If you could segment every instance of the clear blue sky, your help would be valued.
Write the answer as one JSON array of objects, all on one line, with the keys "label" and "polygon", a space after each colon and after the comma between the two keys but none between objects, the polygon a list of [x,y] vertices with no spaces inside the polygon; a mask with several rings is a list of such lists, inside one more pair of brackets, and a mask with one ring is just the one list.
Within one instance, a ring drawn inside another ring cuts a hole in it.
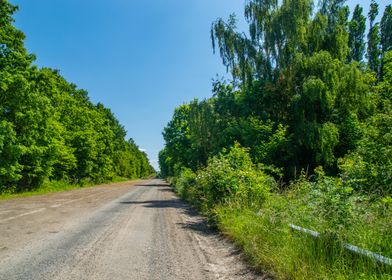
[{"label": "clear blue sky", "polygon": [[[141,149],[146,150],[152,164],[156,167],[157,156],[164,144],[161,133],[163,128],[170,119],[175,107],[196,97],[202,98],[211,96],[211,81],[213,77],[226,75],[218,54],[213,55],[209,31],[212,22],[219,17],[227,18],[230,13],[236,13],[241,21],[240,27],[246,28],[242,19],[244,0],[93,0],[9,0],[21,9],[16,15],[16,24],[27,36],[26,43],[27,49],[38,56],[36,64],[58,69],[67,80],[88,91],[92,102],[101,102],[111,109]],[[349,0],[349,5],[354,6],[357,2],[364,6],[366,13],[370,1]],[[379,1],[381,14],[387,1]]]}]

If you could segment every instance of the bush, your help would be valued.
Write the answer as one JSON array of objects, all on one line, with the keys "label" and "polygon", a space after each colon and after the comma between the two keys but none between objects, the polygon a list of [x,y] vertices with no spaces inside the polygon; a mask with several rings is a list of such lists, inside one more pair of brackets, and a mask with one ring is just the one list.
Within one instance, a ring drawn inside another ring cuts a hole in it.
[{"label": "bush", "polygon": [[196,193],[196,180],[195,182],[196,175],[191,169],[185,168],[181,171],[181,172],[179,176],[175,179],[175,190],[177,194],[187,201],[188,201],[192,202],[193,198],[197,196]]},{"label": "bush", "polygon": [[228,150],[224,150],[218,155],[209,159],[207,167],[198,172],[196,178],[196,185],[202,190],[202,195],[199,199],[206,201],[211,208],[213,205],[223,203],[234,200],[241,201],[242,206],[258,205],[263,202],[268,195],[270,190],[274,185],[274,180],[265,174],[253,164],[247,149],[243,148],[237,144]]},{"label": "bush", "polygon": [[363,192],[370,193],[383,196],[392,194],[392,99],[392,51],[385,53],[383,71],[384,75],[383,80],[374,88],[375,92],[372,96],[376,111],[363,125],[363,137],[358,143],[358,147],[339,162],[344,180],[351,184],[353,188],[357,189]]},{"label": "bush", "polygon": [[[318,168],[314,177],[309,179],[304,175],[297,181],[291,184],[288,191],[284,193],[273,193],[262,203],[258,209],[242,207],[236,204],[230,204],[218,205],[215,210],[219,228],[242,248],[253,266],[273,273],[277,279],[390,279],[391,267],[379,265],[373,259],[350,253],[342,248],[342,242],[346,242],[391,258],[392,250],[392,199],[387,197],[377,201],[371,201],[357,194],[339,178],[325,176],[322,169]],[[290,230],[289,224],[294,224],[309,229],[320,232],[320,238],[316,239],[304,233]]]},{"label": "bush", "polygon": [[388,195],[392,194],[392,118],[390,114],[376,114],[368,120],[365,131],[364,136],[361,140],[357,149],[339,161],[343,178],[354,188],[363,192],[381,195]]}]

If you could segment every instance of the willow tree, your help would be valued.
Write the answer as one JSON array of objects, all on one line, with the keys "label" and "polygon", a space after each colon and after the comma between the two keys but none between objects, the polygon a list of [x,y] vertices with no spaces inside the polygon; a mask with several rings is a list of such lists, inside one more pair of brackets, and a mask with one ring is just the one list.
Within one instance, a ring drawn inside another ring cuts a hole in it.
[{"label": "willow tree", "polygon": [[264,1],[256,0],[252,0],[246,2],[245,11],[245,16],[249,25],[249,38],[243,33],[237,32],[236,27],[236,18],[232,15],[226,23],[221,18],[214,22],[211,30],[213,46],[215,48],[217,43],[224,65],[231,70],[233,77],[241,79],[242,85],[250,84],[252,80],[257,79],[271,80],[278,76],[279,69],[283,69],[290,64],[296,52],[304,51],[307,47],[306,34],[306,27],[310,21],[312,9],[312,1],[308,0],[285,0],[280,6],[276,0],[268,0]]},{"label": "willow tree", "polygon": [[[361,60],[363,53],[363,17],[358,6],[350,25],[348,19],[349,11],[344,0],[322,0],[318,10],[313,12],[313,0],[285,0],[281,2],[270,0],[248,0],[245,6],[245,17],[249,25],[249,36],[237,31],[235,17],[231,16],[228,22],[218,19],[212,26],[212,38],[214,47],[218,48],[224,64],[232,72],[234,79],[240,80],[242,101],[252,100],[250,116],[259,118],[258,122],[265,120],[273,121],[276,128],[279,123],[287,127],[288,140],[284,165],[287,169],[321,165],[333,169],[336,164],[336,159],[355,147],[359,134],[359,121],[363,117],[366,105],[366,94],[367,86],[362,74],[355,65],[346,65],[347,58],[352,54],[355,59]],[[245,120],[253,120],[246,115]]]}]

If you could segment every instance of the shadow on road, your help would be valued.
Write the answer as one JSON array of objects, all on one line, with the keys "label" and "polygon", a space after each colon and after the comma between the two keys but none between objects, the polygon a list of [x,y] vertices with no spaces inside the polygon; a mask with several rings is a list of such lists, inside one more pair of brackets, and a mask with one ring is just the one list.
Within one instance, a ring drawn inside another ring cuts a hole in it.
[{"label": "shadow on road", "polygon": [[185,208],[184,206],[179,199],[173,199],[169,200],[157,200],[137,201],[127,201],[119,202],[122,204],[129,204],[142,205],[147,208]]},{"label": "shadow on road", "polygon": [[208,225],[208,223],[204,220],[198,220],[200,221],[192,222],[178,223],[176,224],[180,226],[184,229],[194,231],[205,236],[210,235],[216,235],[218,234],[216,230],[212,227]]},{"label": "shadow on road", "polygon": [[165,184],[154,184],[149,185],[134,185],[137,187],[147,187],[145,186],[153,187],[157,187],[157,190],[161,192],[169,192],[173,193],[173,188],[169,186],[171,185]]},{"label": "shadow on road", "polygon": [[157,190],[161,192],[169,192],[173,193],[174,192],[172,187],[168,186],[162,186],[157,189]]},{"label": "shadow on road", "polygon": [[169,187],[170,185],[166,183],[161,183],[163,184],[149,184],[135,185],[136,186],[144,186],[159,187]]},{"label": "shadow on road", "polygon": [[[162,209],[166,208],[181,209],[184,214],[190,217],[192,221],[183,222],[176,224],[184,229],[188,230],[195,231],[204,235],[210,235],[217,234],[216,230],[213,226],[209,225],[207,221],[199,215],[198,211],[188,204],[179,198],[174,198],[166,200],[156,200],[134,201],[124,201],[120,202],[121,204],[136,205],[141,205],[144,207],[149,208]],[[164,192],[173,193],[173,189],[169,185],[165,184],[160,185],[156,184],[149,185],[141,185],[144,186],[158,186],[158,191]]]}]

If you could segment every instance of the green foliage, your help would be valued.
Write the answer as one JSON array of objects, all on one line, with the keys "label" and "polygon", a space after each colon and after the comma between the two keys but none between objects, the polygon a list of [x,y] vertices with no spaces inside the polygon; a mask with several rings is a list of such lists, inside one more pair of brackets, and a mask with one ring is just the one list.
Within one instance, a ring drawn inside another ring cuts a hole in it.
[{"label": "green foliage", "polygon": [[[392,199],[388,197],[371,202],[366,197],[355,195],[352,188],[345,181],[338,178],[326,176],[321,168],[317,168],[312,180],[308,180],[304,174],[296,181],[291,184],[287,192],[279,194],[270,192],[274,185],[273,180],[255,168],[246,150],[237,146],[210,159],[207,167],[195,173],[189,169],[184,169],[174,181],[175,189],[182,197],[196,205],[206,214],[213,217],[219,228],[242,248],[253,266],[265,272],[266,270],[278,278],[303,279],[390,279],[390,268],[376,263],[369,258],[351,254],[342,248],[342,241],[391,257],[392,231],[390,220],[392,216]],[[320,239],[315,239],[305,234],[291,231],[288,224],[294,224],[320,232]]]},{"label": "green foliage", "polygon": [[[365,123],[380,109],[376,99],[379,86],[376,79],[380,77],[380,56],[385,56],[380,47],[380,25],[375,22],[379,6],[373,1],[369,14],[370,26],[367,53],[369,68],[375,72],[368,71],[363,63],[365,19],[360,6],[356,7],[349,23],[348,19],[349,11],[342,1],[322,1],[319,10],[313,10],[312,1],[268,1],[252,0],[245,3],[245,16],[249,25],[249,37],[237,30],[235,16],[231,15],[227,22],[219,19],[213,23],[211,32],[214,49],[219,50],[223,63],[233,75],[233,82],[213,82],[213,98],[201,101],[195,100],[178,108],[164,132],[166,147],[161,156],[161,168],[170,176],[176,175],[176,170],[186,167],[194,171],[206,165],[208,157],[217,155],[222,148],[228,148],[236,142],[250,149],[251,158],[256,162],[282,168],[286,182],[294,178],[303,168],[311,173],[318,166],[322,166],[327,174],[338,175],[338,159],[357,149],[367,127]],[[388,6],[382,24],[386,43],[388,36]]]},{"label": "green foliage", "polygon": [[[368,87],[370,79],[355,63],[347,64],[347,60],[361,60],[364,52],[363,34],[365,27],[365,20],[361,13],[361,8],[357,6],[350,25],[348,21],[348,8],[343,5],[344,1],[323,1],[320,10],[312,17],[312,1],[285,1],[281,3],[270,1],[255,1],[247,1],[245,8],[245,16],[249,23],[250,37],[236,31],[235,20],[232,16],[226,24],[221,18],[212,25],[212,36],[214,47],[218,47],[224,64],[231,70],[234,80],[233,85],[239,84],[235,79],[240,79],[241,90],[235,99],[237,108],[243,109],[243,114],[238,116],[236,109],[231,109],[232,119],[227,130],[231,142],[232,124],[238,122],[239,117],[250,125],[256,116],[258,122],[273,121],[274,125],[282,125],[287,131],[285,142],[289,148],[278,148],[281,156],[269,155],[263,162],[285,167],[286,178],[291,178],[297,169],[308,168],[312,169],[321,164],[330,172],[336,172],[336,160],[355,147],[360,136],[359,123],[368,113]],[[243,142],[237,135],[236,140],[253,149],[256,144]],[[242,136],[247,136],[247,125],[236,133]],[[257,141],[267,143],[268,139],[258,139]],[[226,97],[218,95],[217,102]]]},{"label": "green foliage", "polygon": [[262,201],[267,197],[273,181],[261,171],[255,167],[248,153],[247,149],[242,148],[237,144],[228,151],[225,150],[217,156],[210,158],[206,167],[197,173],[196,184],[202,191],[203,197],[199,198],[206,201],[210,205],[222,203],[232,199],[243,199],[248,202],[251,197],[256,201]]},{"label": "green foliage", "polygon": [[368,87],[366,78],[355,64],[346,64],[334,58],[327,51],[322,51],[309,56],[298,55],[293,64],[292,73],[294,83],[290,84],[291,91],[295,93],[290,103],[290,113],[288,117],[289,133],[292,145],[293,154],[289,164],[294,165],[298,169],[310,167],[312,169],[319,165],[323,165],[329,171],[333,170],[337,158],[344,155],[349,150],[354,148],[360,135],[358,131],[358,119],[366,115],[368,98],[367,93]]},{"label": "green foliage", "polygon": [[382,53],[384,54],[387,52],[392,50],[392,5],[391,5],[386,6],[386,7],[380,23],[381,41],[381,45]]},{"label": "green foliage", "polygon": [[280,156],[280,153],[287,143],[287,128],[282,125],[276,126],[272,121],[263,121],[255,117],[251,117],[247,118],[241,118],[235,122],[234,122],[225,130],[228,136],[238,141],[243,145],[250,148],[252,158],[257,162],[261,162],[265,164],[270,164],[277,163]]},{"label": "green foliage", "polygon": [[276,187],[274,179],[266,174],[258,167],[253,164],[247,149],[240,147],[238,143],[228,150],[224,149],[221,153],[209,159],[206,167],[199,170],[196,173],[187,168],[182,168],[178,176],[174,178],[173,183],[178,194],[183,198],[192,203],[207,214],[212,214],[216,205],[231,203],[236,203],[243,206],[250,207],[256,206],[262,204],[269,195],[270,190]]},{"label": "green foliage", "polygon": [[[368,258],[349,253],[341,248],[342,242],[347,242],[392,258],[392,205],[392,142],[392,53],[390,49],[391,6],[387,6],[380,23],[376,22],[378,4],[372,1],[368,17],[370,22],[368,40],[364,42],[365,20],[361,7],[357,5],[350,21],[348,8],[343,0],[320,0],[320,9],[314,10],[314,1],[300,0],[248,0],[245,5],[245,17],[249,25],[249,36],[237,30],[235,14],[226,21],[219,19],[213,23],[211,31],[213,48],[219,51],[223,63],[234,77],[231,82],[214,81],[212,98],[201,101],[195,100],[178,108],[164,131],[166,146],[159,155],[162,175],[171,176],[178,193],[213,218],[221,230],[241,246],[255,267],[272,272],[280,279],[391,279],[391,269]],[[294,224],[320,232],[322,237],[318,240],[290,231],[288,224]],[[278,187],[267,173],[280,180]],[[362,61],[367,42],[366,63]]]},{"label": "green foliage", "polygon": [[340,161],[343,177],[357,189],[363,191],[374,193],[388,194],[392,194],[392,139],[391,135],[392,127],[392,94],[392,51],[388,51],[385,55],[383,66],[384,81],[378,84],[374,98],[374,103],[377,108],[377,112],[368,119],[363,125],[363,136],[358,145],[357,149],[353,151]]},{"label": "green foliage", "polygon": [[350,53],[348,57],[349,61],[355,60],[359,62],[362,61],[365,50],[364,34],[366,27],[366,18],[362,14],[363,8],[356,4],[353,14],[352,18],[349,24],[349,41]]},{"label": "green foliage", "polygon": [[39,69],[31,63],[35,57],[27,53],[24,47],[24,34],[13,26],[13,13],[18,9],[6,1],[0,1],[0,164],[0,192],[19,192],[39,188],[47,180],[78,182],[84,181],[101,182],[120,176],[132,178],[147,176],[153,171],[147,160],[146,154],[142,153],[132,141],[125,142],[126,132],[111,112],[101,104],[96,105],[89,101],[87,92],[79,89],[74,85],[69,83],[60,75],[58,71],[46,68]]},{"label": "green foliage", "polygon": [[353,199],[352,195],[353,189],[348,186],[344,185],[342,181],[338,178],[331,177],[327,177],[321,169],[316,169],[316,182],[313,187],[309,190],[310,192],[309,200],[313,202],[310,206],[313,217],[319,217],[319,220],[325,221],[326,225],[323,228],[327,228],[330,233],[332,231],[336,234],[341,234],[341,231],[350,227],[352,219],[352,211],[354,207]]},{"label": "green foliage", "polygon": [[20,172],[22,168],[18,162],[18,159],[21,152],[17,143],[16,134],[12,127],[12,124],[8,122],[3,120],[0,124],[0,154],[2,159],[5,159],[0,162],[0,181],[1,191],[5,191],[3,190],[6,189],[6,186],[14,185],[21,177]]},{"label": "green foliage", "polygon": [[[92,187],[95,183],[91,181],[85,180],[78,182],[77,184],[66,181],[52,181],[46,179],[39,187],[39,188],[27,191],[16,193],[9,189],[5,190],[0,193],[0,200],[5,199],[12,199],[16,198],[47,194],[47,193],[60,192],[72,190],[82,188]],[[110,183],[123,182],[129,180],[128,178],[114,177],[109,181],[105,181],[101,183]]]},{"label": "green foliage", "polygon": [[381,41],[380,40],[382,55],[381,78],[382,79],[383,79],[383,75],[385,55],[388,52],[392,50],[392,5],[391,5],[386,6],[386,7],[380,23]]},{"label": "green foliage", "polygon": [[380,33],[380,27],[379,23],[374,23],[375,19],[378,14],[378,4],[373,0],[371,2],[370,9],[368,15],[369,21],[370,23],[368,35],[368,41],[367,54],[369,69],[378,74],[380,69],[379,70],[380,64],[380,57],[381,53],[380,48],[380,40],[381,42]]},{"label": "green foliage", "polygon": [[197,203],[196,198],[200,197],[201,195],[201,190],[198,189],[196,185],[196,175],[192,170],[185,168],[184,168],[176,179],[174,184],[176,192],[184,199],[187,201],[192,202],[196,204]]},{"label": "green foliage", "polygon": [[[227,205],[218,206],[215,212],[217,216],[219,228],[244,250],[248,260],[257,268],[264,272],[268,271],[278,279],[390,279],[391,267],[376,264],[372,259],[349,253],[341,248],[341,242],[347,242],[390,257],[391,249],[391,229],[390,220],[392,211],[384,209],[386,202],[379,202],[378,207],[370,207],[367,202],[356,203],[347,205],[343,203],[341,206],[330,209],[326,208],[319,215],[313,210],[322,205],[328,205],[336,199],[340,202],[346,201],[346,192],[339,186],[334,186],[333,180],[324,178],[329,182],[324,182],[322,188],[328,183],[329,194],[333,197],[308,193],[308,182],[304,181],[299,189],[286,195],[273,195],[262,205],[258,211]],[[321,232],[321,239],[314,239],[306,234],[293,231],[287,226],[290,223]],[[330,220],[331,216],[338,218],[338,214],[344,214],[344,223],[340,225],[339,235],[333,230],[319,217]],[[313,198],[319,201],[314,205]],[[383,215],[378,212],[382,209]]]},{"label": "green foliage", "polygon": [[363,138],[360,142],[357,150],[351,153],[341,161],[341,168],[344,176],[349,182],[353,184],[355,188],[359,190],[373,193],[390,194],[392,193],[392,142],[391,134],[392,128],[392,119],[391,114],[377,114],[368,121],[367,125],[364,129],[365,133]]}]

